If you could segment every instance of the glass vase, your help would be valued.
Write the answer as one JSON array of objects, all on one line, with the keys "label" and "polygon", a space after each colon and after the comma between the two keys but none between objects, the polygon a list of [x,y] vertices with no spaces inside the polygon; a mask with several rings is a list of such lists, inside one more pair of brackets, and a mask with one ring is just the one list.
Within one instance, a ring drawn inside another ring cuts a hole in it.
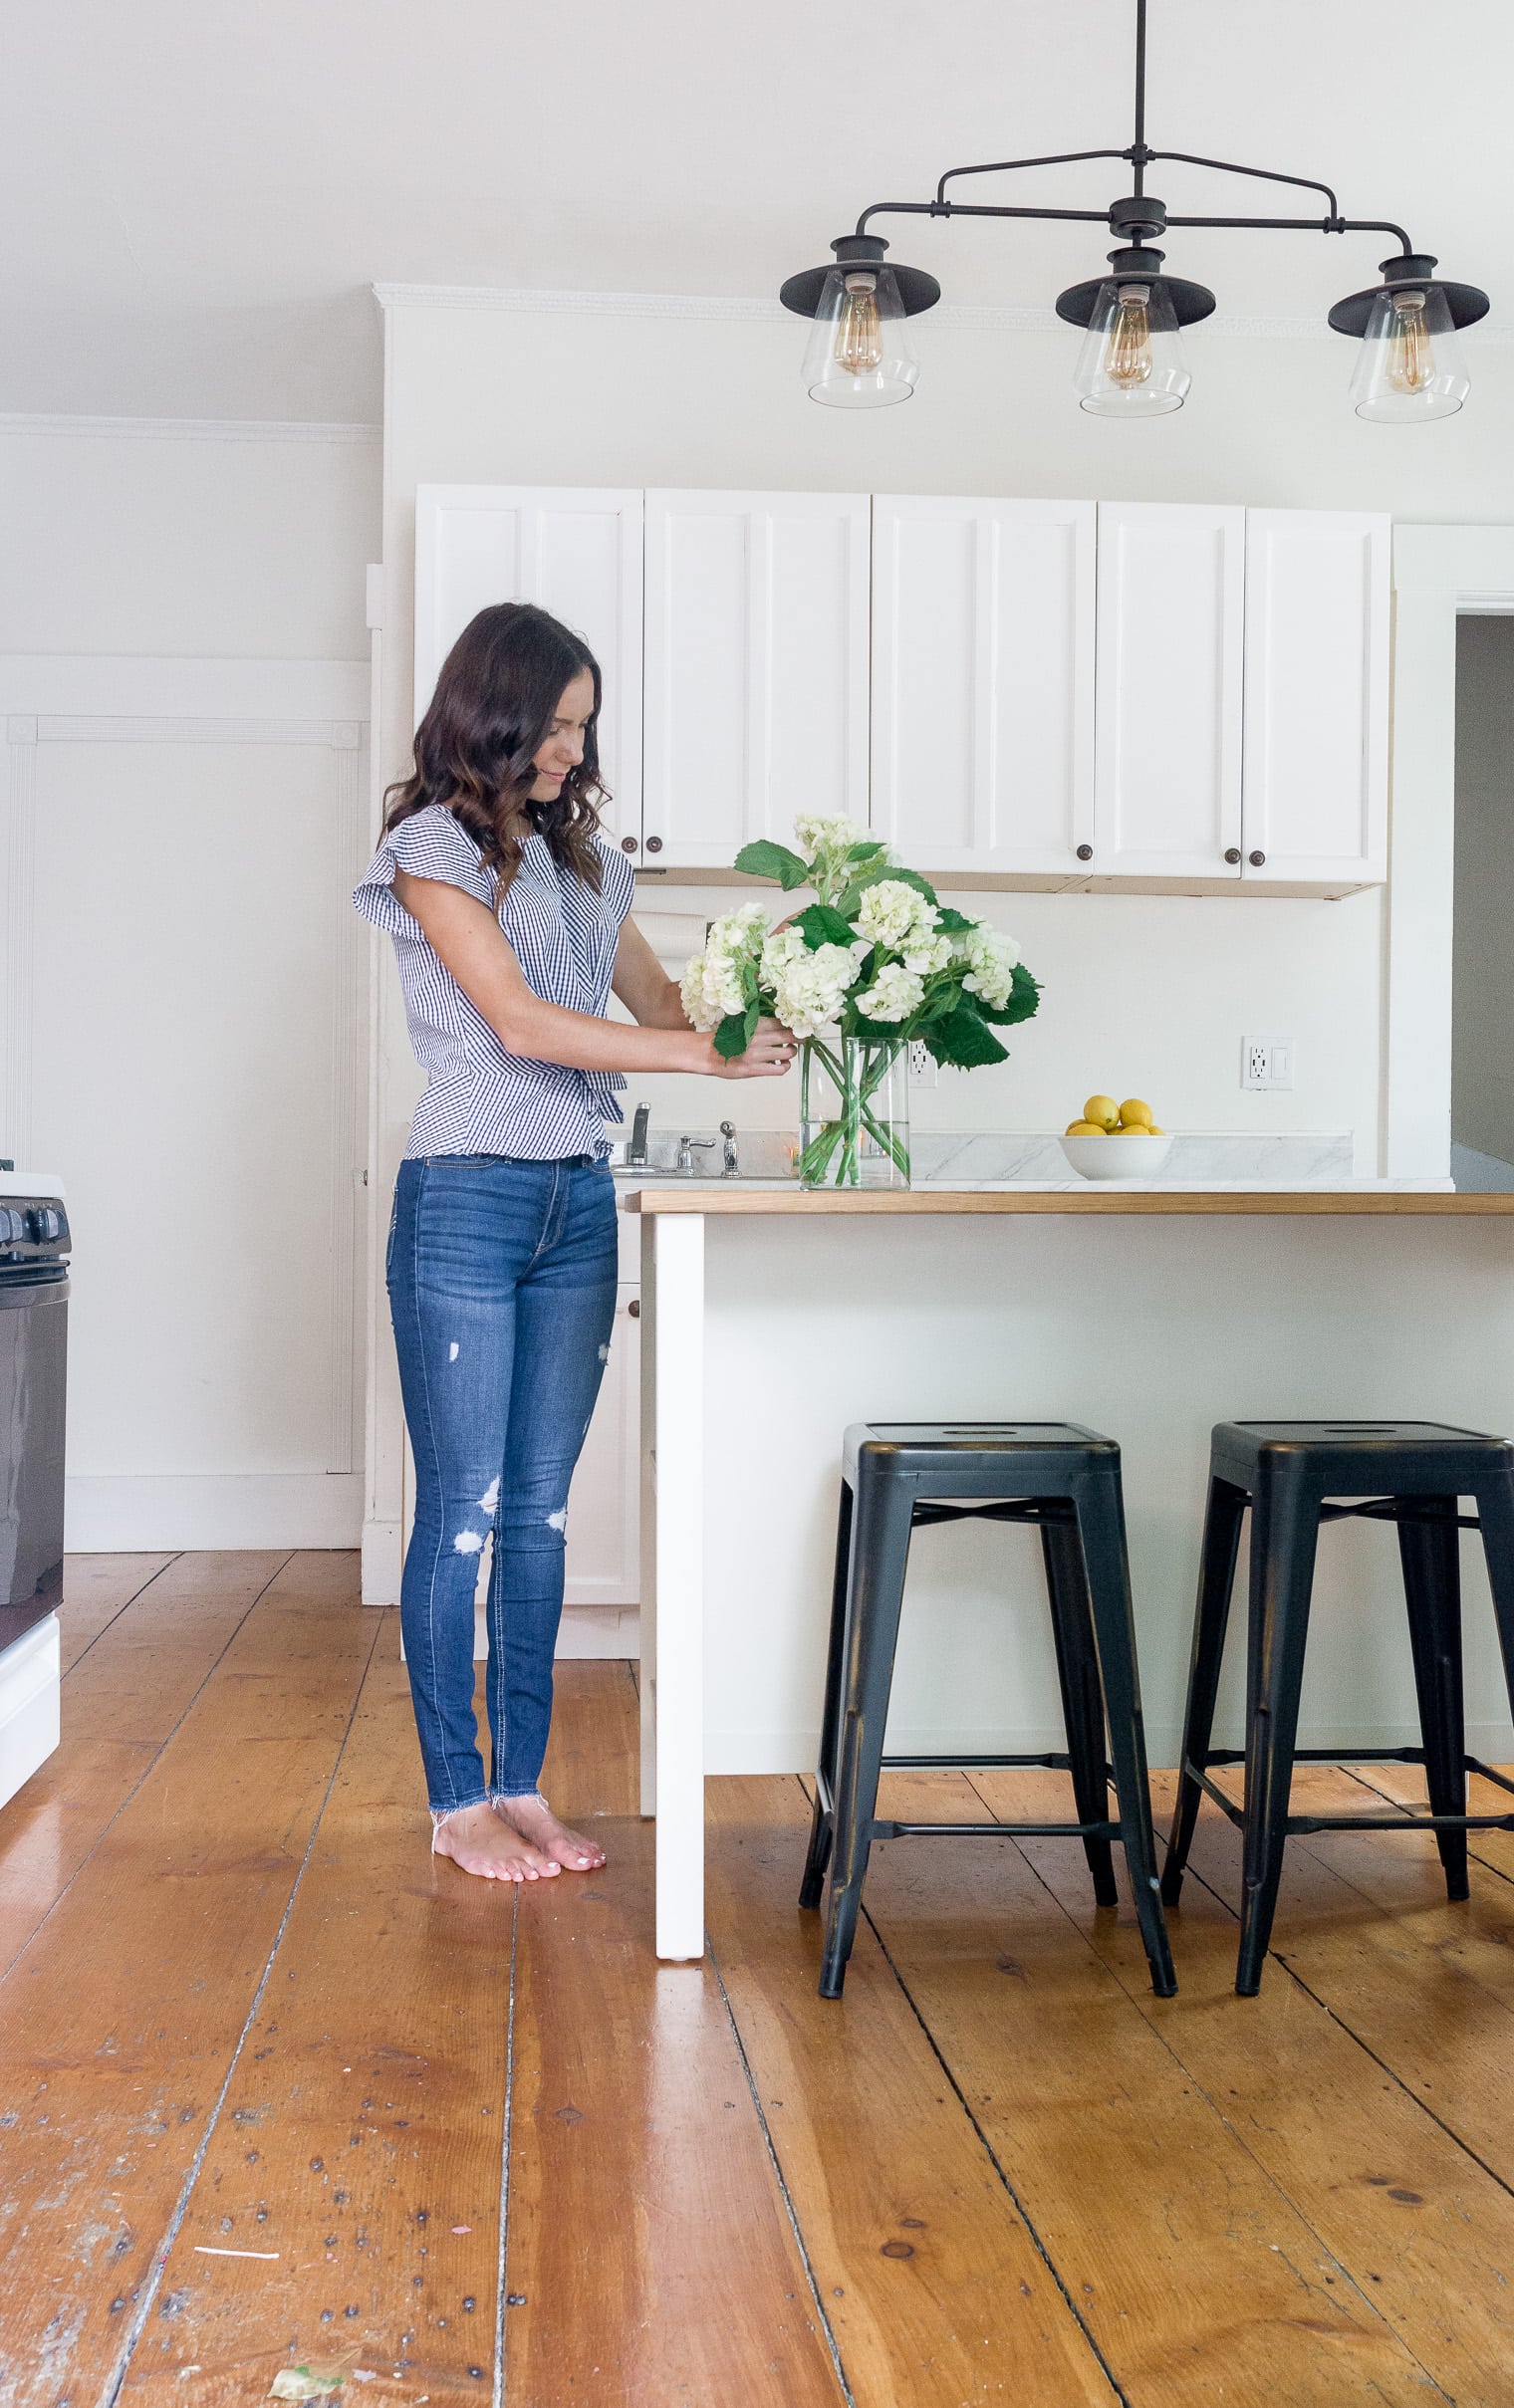
[{"label": "glass vase", "polygon": [[802,1046],[799,1181],[808,1188],[900,1189],[910,1186],[908,1094],[908,1045],[902,1040],[878,1041],[827,1035],[809,1038]]}]

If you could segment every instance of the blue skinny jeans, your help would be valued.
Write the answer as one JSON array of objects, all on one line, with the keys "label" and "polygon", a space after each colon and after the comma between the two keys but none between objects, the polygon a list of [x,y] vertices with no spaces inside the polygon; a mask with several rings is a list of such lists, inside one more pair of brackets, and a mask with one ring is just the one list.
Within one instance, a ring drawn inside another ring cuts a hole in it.
[{"label": "blue skinny jeans", "polygon": [[[618,1266],[615,1198],[611,1173],[588,1156],[542,1162],[484,1155],[405,1159],[398,1174],[387,1254],[387,1281],[404,1408],[415,1463],[416,1511],[402,1575],[400,1623],[432,1815],[536,1789],[552,1718],[554,1654],[563,1598],[568,1489],[596,1402],[613,1329]],[[487,1704],[492,1746],[490,1780],[484,1780],[474,1708],[474,1604],[479,1553],[492,1533],[494,1550],[488,1599]]]}]

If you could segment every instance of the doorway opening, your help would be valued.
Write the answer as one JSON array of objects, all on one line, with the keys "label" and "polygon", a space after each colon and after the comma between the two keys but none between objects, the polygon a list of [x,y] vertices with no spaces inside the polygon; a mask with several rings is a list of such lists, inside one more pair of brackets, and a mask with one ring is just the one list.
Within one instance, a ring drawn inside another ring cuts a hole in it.
[{"label": "doorway opening", "polygon": [[1459,615],[1456,640],[1454,898],[1452,991],[1451,1175],[1459,1191],[1514,1192],[1514,615]]}]

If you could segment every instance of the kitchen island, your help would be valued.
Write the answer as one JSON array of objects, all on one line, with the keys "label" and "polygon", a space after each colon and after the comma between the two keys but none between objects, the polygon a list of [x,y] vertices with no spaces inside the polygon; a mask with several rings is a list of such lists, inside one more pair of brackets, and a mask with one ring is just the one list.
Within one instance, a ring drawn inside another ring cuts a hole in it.
[{"label": "kitchen island", "polygon": [[[1368,1183],[1324,1189],[1101,1185],[820,1193],[732,1184],[650,1186],[624,1199],[642,1220],[642,1809],[656,1814],[657,1955],[696,1959],[703,1949],[703,1782],[706,1774],[811,1772],[817,1759],[842,1432],[849,1421],[1018,1417],[1086,1422],[1121,1442],[1149,1758],[1156,1768],[1176,1761],[1212,1423],[1220,1419],[1409,1416],[1514,1430],[1514,1197]],[[899,1752],[1024,1752],[1062,1745],[1054,1658],[1034,1534],[970,1522],[920,1534],[911,1560],[887,1744]],[[1413,1691],[1391,1529],[1358,1522],[1331,1531],[1321,1549],[1300,1745],[1342,1748],[1400,1744],[1414,1737]],[[1495,1762],[1514,1751],[1481,1566],[1465,1555],[1468,1747]],[[1236,1727],[1238,1651],[1233,1641],[1221,1716]]]}]

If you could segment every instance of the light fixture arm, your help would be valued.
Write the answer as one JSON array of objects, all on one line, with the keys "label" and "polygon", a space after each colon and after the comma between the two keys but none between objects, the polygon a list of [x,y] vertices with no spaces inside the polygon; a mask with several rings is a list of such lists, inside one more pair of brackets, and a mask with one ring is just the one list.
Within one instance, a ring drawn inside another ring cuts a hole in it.
[{"label": "light fixture arm", "polygon": [[1108,223],[1116,233],[1127,233],[1138,220],[1129,209],[1122,225],[1115,226],[1112,212],[953,202],[946,197],[947,186],[958,178],[1099,160],[1123,160],[1133,167],[1134,199],[1144,200],[1145,169],[1160,161],[1190,164],[1212,171],[1283,183],[1321,193],[1329,206],[1324,218],[1190,215],[1169,217],[1160,203],[1153,201],[1149,232],[1155,236],[1166,226],[1231,230],[1294,230],[1326,233],[1387,232],[1399,241],[1403,255],[1413,255],[1414,246],[1405,230],[1389,221],[1353,220],[1342,216],[1334,188],[1320,180],[1196,154],[1152,149],[1145,141],[1146,34],[1147,0],[1136,0],[1134,135],[1131,145],[962,165],[948,170],[939,178],[934,202],[886,202],[870,205],[857,220],[856,234],[866,235],[871,218],[883,214],[960,215]]}]

